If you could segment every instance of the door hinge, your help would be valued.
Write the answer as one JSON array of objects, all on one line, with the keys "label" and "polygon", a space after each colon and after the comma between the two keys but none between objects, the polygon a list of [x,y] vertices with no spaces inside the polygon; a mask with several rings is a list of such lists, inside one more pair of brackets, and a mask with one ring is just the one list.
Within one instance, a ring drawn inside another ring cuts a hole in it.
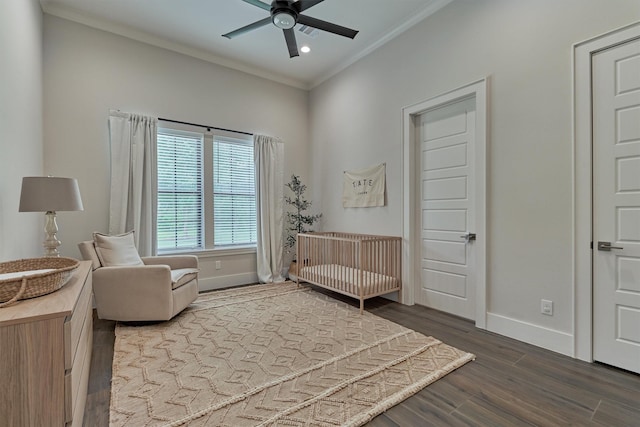
[{"label": "door hinge", "polygon": [[593,241],[591,241],[590,245],[590,249],[593,249]]}]

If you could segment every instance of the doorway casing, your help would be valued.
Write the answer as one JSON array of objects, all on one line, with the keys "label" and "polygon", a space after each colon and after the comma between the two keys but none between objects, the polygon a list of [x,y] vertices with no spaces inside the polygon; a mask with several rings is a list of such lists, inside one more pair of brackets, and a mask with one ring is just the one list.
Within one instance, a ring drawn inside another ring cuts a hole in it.
[{"label": "doorway casing", "polygon": [[487,239],[486,216],[486,145],[488,138],[487,116],[488,106],[488,79],[484,78],[456,89],[402,109],[403,133],[403,248],[403,303],[411,305],[415,303],[415,285],[419,282],[416,255],[421,239],[414,237],[420,235],[417,224],[416,185],[416,161],[414,157],[416,140],[416,128],[420,123],[419,118],[421,114],[429,110],[471,97],[475,99],[476,115],[476,142],[475,161],[477,173],[475,181],[476,199],[476,223],[472,225],[478,239],[474,242],[476,253],[476,327],[486,329],[486,257]]},{"label": "doorway casing", "polygon": [[574,352],[573,357],[590,362],[593,361],[593,311],[592,242],[593,206],[592,193],[593,189],[592,180],[592,79],[591,58],[595,53],[640,37],[640,21],[577,44],[573,45],[573,57],[574,85],[573,89],[574,129],[574,156],[573,160],[574,180],[574,204],[573,208],[574,228],[573,264],[574,304]]}]

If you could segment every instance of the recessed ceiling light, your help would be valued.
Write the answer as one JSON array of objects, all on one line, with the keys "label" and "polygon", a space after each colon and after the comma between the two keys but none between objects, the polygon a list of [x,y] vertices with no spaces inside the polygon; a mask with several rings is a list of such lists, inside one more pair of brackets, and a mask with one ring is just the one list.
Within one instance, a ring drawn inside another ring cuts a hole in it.
[{"label": "recessed ceiling light", "polygon": [[311,49],[310,48],[309,46],[305,45],[300,48],[300,49],[302,53],[309,53]]}]

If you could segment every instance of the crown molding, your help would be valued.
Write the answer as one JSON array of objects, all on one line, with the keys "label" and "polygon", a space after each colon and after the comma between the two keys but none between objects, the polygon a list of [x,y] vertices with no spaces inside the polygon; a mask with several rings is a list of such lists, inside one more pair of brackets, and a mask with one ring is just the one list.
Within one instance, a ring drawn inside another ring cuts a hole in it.
[{"label": "crown molding", "polygon": [[77,11],[51,3],[47,0],[40,0],[41,6],[44,13],[144,43],[171,51],[189,56],[218,65],[299,89],[310,90],[321,84],[366,56],[447,5],[454,0],[433,0],[400,26],[393,28],[377,40],[363,49],[355,55],[350,57],[331,68],[318,79],[308,82],[287,77],[280,74],[271,72],[237,61],[213,54],[207,51],[167,40],[127,26],[99,19]]},{"label": "crown molding", "polygon": [[95,18],[68,8],[50,4],[45,0],[41,0],[41,6],[44,13],[128,38],[147,44],[189,56],[222,66],[296,88],[308,90],[310,86],[304,82],[273,73],[226,58],[212,54],[204,50],[190,47],[183,44],[174,42],[122,25]]}]

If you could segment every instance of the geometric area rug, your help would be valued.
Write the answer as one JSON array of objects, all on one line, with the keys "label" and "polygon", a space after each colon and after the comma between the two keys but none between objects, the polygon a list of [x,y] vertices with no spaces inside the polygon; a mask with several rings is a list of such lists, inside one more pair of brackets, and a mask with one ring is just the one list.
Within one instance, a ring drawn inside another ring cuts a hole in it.
[{"label": "geometric area rug", "polygon": [[171,321],[141,326],[117,324],[111,393],[110,426],[359,426],[474,358],[471,354],[367,312],[360,314],[358,309],[307,287],[297,287],[295,283],[250,286],[214,292],[202,296]]}]

